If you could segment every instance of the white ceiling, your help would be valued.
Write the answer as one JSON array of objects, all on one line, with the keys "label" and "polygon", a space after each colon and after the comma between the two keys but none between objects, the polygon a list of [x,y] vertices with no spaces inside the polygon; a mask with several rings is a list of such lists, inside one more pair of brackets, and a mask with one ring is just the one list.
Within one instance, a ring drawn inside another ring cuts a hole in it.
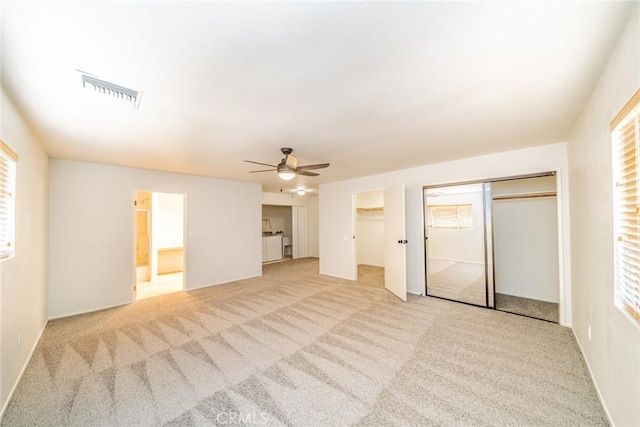
[{"label": "white ceiling", "polygon": [[[377,2],[145,2],[2,2],[2,84],[34,128],[52,157],[178,172],[262,183],[266,192],[301,185],[317,189],[317,184],[470,156],[566,140],[635,2],[433,2],[415,3]],[[292,146],[300,164],[331,162],[316,178],[299,177],[286,184],[274,173],[248,174],[259,168],[242,162],[246,159],[277,165],[281,147]],[[120,85],[144,91],[139,110],[82,89],[78,68]]]}]

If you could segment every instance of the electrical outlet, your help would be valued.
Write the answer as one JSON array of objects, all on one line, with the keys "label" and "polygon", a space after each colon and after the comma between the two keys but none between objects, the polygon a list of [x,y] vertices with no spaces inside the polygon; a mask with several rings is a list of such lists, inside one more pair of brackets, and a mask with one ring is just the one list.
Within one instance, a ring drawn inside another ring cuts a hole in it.
[{"label": "electrical outlet", "polygon": [[591,325],[588,325],[588,340],[591,340],[592,336],[591,329]]},{"label": "electrical outlet", "polygon": [[17,339],[17,347],[20,348],[21,344],[21,334],[18,334]]}]

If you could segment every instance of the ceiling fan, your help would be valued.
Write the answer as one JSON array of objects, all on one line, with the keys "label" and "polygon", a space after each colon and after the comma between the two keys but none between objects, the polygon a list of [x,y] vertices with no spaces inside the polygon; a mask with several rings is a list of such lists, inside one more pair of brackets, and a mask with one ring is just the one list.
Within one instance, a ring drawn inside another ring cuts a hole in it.
[{"label": "ceiling fan", "polygon": [[250,171],[250,173],[259,173],[264,172],[277,171],[279,177],[284,180],[292,180],[296,175],[311,176],[318,176],[319,174],[310,171],[329,167],[329,163],[316,164],[310,165],[297,166],[297,158],[292,155],[293,149],[285,147],[281,149],[282,154],[285,156],[278,165],[273,165],[254,161],[244,160],[246,162],[271,167],[276,169]]}]

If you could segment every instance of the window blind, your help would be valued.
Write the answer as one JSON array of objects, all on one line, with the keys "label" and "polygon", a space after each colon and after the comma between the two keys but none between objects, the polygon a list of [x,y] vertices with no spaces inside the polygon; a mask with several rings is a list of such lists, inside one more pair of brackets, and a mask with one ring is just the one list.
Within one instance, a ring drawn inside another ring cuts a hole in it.
[{"label": "window blind", "polygon": [[638,189],[640,178],[640,163],[639,159],[640,147],[640,90],[629,102],[612,123],[614,190],[615,261],[616,274],[615,285],[616,303],[621,306],[640,321],[640,193]]},{"label": "window blind", "polygon": [[461,205],[433,205],[427,206],[427,215],[428,227],[437,228],[468,229],[473,227],[472,214],[472,204],[463,204]]},{"label": "window blind", "polygon": [[15,253],[15,196],[16,174],[16,165],[18,157],[4,142],[0,141],[0,261],[12,257]]}]

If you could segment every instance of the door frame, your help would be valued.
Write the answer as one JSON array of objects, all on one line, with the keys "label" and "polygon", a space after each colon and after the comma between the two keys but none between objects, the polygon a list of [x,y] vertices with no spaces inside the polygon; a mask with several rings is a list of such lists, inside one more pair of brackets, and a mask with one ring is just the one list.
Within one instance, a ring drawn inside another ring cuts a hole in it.
[{"label": "door frame", "polygon": [[352,222],[351,226],[352,244],[352,253],[353,265],[352,280],[357,280],[358,278],[357,246],[357,237],[356,233],[357,223],[357,195],[361,194],[372,193],[377,193],[379,192],[383,194],[383,209],[384,207],[384,189],[373,189],[362,191],[352,192]]},{"label": "door frame", "polygon": [[[137,240],[137,220],[136,197],[136,192],[146,192],[150,193],[152,198],[154,193],[174,194],[178,194],[182,196],[183,221],[183,230],[182,253],[183,268],[182,289],[183,291],[187,290],[187,246],[187,224],[188,220],[187,211],[187,193],[165,191],[149,190],[141,190],[137,189],[133,191],[132,199],[133,235],[133,267],[132,271],[133,283],[131,287],[131,302],[137,302],[137,254],[136,250]],[[149,251],[153,248],[151,243],[153,238],[152,227],[153,218],[151,208],[148,213],[151,218],[149,225]],[[151,271],[153,258],[149,252],[149,268]],[[154,278],[150,270],[150,279]]]}]

